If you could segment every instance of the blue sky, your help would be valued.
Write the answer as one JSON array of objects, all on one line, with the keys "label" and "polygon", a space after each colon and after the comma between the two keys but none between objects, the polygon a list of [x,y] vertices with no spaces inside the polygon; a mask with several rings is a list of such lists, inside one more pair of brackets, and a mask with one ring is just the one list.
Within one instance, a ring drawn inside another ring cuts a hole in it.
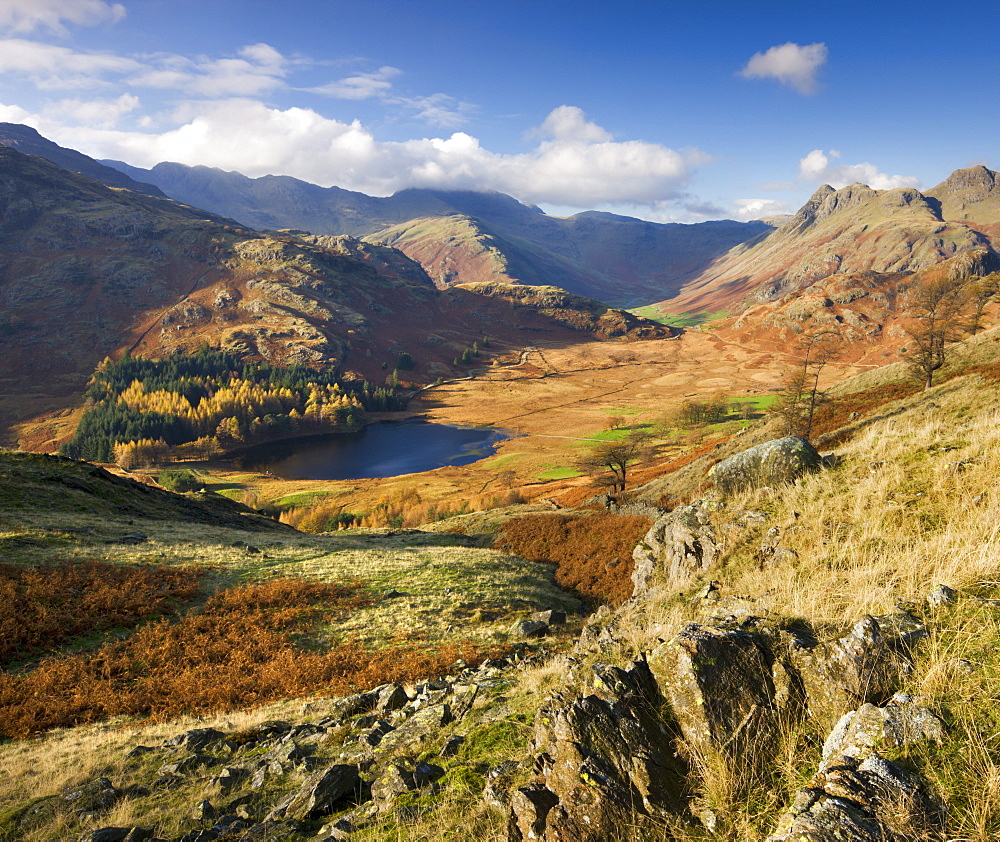
[{"label": "blue sky", "polygon": [[997,4],[973,0],[957,7],[919,2],[711,2],[606,2],[536,0],[0,0],[0,120],[27,123],[64,146],[146,167],[163,160],[220,167],[256,176],[272,172],[384,196],[408,186],[501,190],[560,214],[596,207],[665,222],[741,217],[796,210],[821,183],[930,188],[955,169],[978,163],[1000,169],[995,81],[1000,75],[1000,54],[992,42],[1000,17]]}]

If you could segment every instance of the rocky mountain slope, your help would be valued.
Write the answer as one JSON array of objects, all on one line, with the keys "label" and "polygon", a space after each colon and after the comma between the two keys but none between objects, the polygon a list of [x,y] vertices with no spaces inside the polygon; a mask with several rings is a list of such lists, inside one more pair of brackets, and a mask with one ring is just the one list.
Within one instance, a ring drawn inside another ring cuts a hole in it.
[{"label": "rocky mountain slope", "polygon": [[394,246],[419,262],[439,286],[495,281],[559,287],[620,306],[636,306],[658,299],[666,292],[677,289],[676,278],[700,269],[730,244],[753,236],[767,226],[724,221],[684,225],[663,225],[592,211],[564,219],[529,214],[497,214],[481,208],[478,216],[464,214],[411,220],[365,236],[366,240]]},{"label": "rocky mountain slope", "polygon": [[439,284],[516,280],[521,283],[559,286],[576,293],[598,298],[616,306],[632,306],[662,299],[678,289],[677,278],[702,270],[715,256],[771,227],[764,223],[724,221],[693,224],[659,224],[606,213],[588,212],[565,218],[551,217],[502,193],[408,189],[383,199],[334,187],[323,188],[288,177],[268,176],[255,179],[215,169],[160,163],[148,171],[108,160],[133,178],[149,181],[177,200],[223,214],[259,229],[298,228],[316,234],[347,234],[394,246],[419,262]]},{"label": "rocky mountain slope", "polygon": [[982,166],[976,166],[965,169],[956,170],[943,182],[926,192],[926,197],[939,203],[939,214],[943,220],[964,222],[972,228],[985,234],[992,239],[1000,235],[1000,207],[998,174]]},{"label": "rocky mountain slope", "polygon": [[[453,373],[452,361],[482,337],[520,347],[527,332],[558,342],[576,342],[576,332],[529,308],[459,290],[439,292],[421,268],[397,251],[345,237],[308,241],[291,236],[265,236],[220,217],[161,198],[109,187],[8,147],[0,147],[0,290],[4,304],[0,319],[0,348],[5,360],[3,387],[5,424],[75,404],[89,375],[105,356],[127,349],[146,355],[195,350],[205,344],[276,362],[300,362],[382,381],[403,350],[417,363],[411,377],[423,382]],[[649,330],[666,334],[665,329],[650,323]]]},{"label": "rocky mountain slope", "polygon": [[166,197],[164,193],[152,184],[135,180],[119,170],[102,164],[87,156],[74,150],[62,147],[43,137],[35,130],[25,125],[8,123],[0,123],[0,146],[11,147],[23,153],[44,158],[67,170],[85,175],[107,186],[160,197]]},{"label": "rocky mountain slope", "polygon": [[1000,194],[995,173],[981,166],[956,171],[944,182],[925,194],[910,188],[879,191],[858,183],[835,191],[829,184],[820,188],[792,219],[776,230],[734,248],[703,271],[686,279],[679,294],[661,305],[668,312],[737,311],[755,302],[772,300],[791,290],[802,289],[834,274],[871,272],[882,273],[914,272],[964,252],[993,247],[1000,210]]},{"label": "rocky mountain slope", "polygon": [[898,358],[900,348],[907,344],[906,328],[911,322],[909,293],[932,276],[967,278],[987,275],[1000,269],[1000,256],[987,247],[962,252],[929,267],[910,272],[839,272],[813,282],[802,288],[794,288],[773,299],[751,303],[738,315],[712,323],[713,332],[731,341],[784,352],[795,347],[799,337],[820,333],[841,338],[840,358],[857,363],[883,365]]}]

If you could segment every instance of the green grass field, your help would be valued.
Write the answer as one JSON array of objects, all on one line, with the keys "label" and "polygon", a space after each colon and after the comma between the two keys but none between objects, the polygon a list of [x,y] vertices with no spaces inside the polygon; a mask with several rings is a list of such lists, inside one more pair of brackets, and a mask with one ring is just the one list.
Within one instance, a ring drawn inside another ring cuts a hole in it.
[{"label": "green grass field", "polygon": [[698,327],[708,322],[726,317],[731,314],[727,311],[706,311],[695,313],[668,313],[663,311],[656,305],[649,305],[628,310],[634,315],[669,326],[683,328]]}]

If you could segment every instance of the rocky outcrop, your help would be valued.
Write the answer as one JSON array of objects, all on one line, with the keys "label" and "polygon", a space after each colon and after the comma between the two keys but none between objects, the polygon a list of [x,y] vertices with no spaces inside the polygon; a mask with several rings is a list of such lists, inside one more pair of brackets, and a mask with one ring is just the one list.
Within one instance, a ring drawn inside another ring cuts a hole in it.
[{"label": "rocky outcrop", "polygon": [[634,597],[647,591],[657,571],[661,571],[666,581],[671,584],[683,584],[696,574],[711,568],[718,559],[719,549],[708,512],[701,504],[682,506],[657,520],[633,551],[634,567],[632,575]]},{"label": "rocky outcrop", "polygon": [[924,627],[909,613],[901,613],[877,617],[867,616],[858,622],[848,634],[837,641],[810,646],[796,640],[789,648],[790,656],[803,682],[812,709],[840,712],[864,703],[884,703],[898,690],[902,679],[912,668],[911,650],[914,643],[926,634]]},{"label": "rocky outcrop", "polygon": [[801,717],[805,710],[805,698],[801,680],[790,665],[778,657],[766,636],[741,628],[721,628],[690,623],[671,641],[654,650],[649,657],[650,666],[661,690],[668,699],[689,749],[703,766],[720,759],[733,779],[745,785],[772,761],[782,726]]},{"label": "rocky outcrop", "polygon": [[839,721],[824,744],[821,768],[843,756],[865,759],[877,751],[897,748],[921,741],[941,742],[946,734],[942,720],[926,708],[918,704],[910,694],[897,693],[884,708],[866,703],[856,710],[846,713]]},{"label": "rocky outcrop", "polygon": [[928,837],[941,820],[940,811],[917,776],[886,760],[876,751],[905,746],[924,740],[940,742],[944,735],[944,726],[940,719],[905,694],[899,694],[883,708],[868,704],[842,718],[825,743],[822,762],[816,775],[796,796],[792,805],[769,842],[795,842],[806,839],[816,842],[840,842],[847,839],[857,842],[897,842]]},{"label": "rocky outcrop", "polygon": [[[802,717],[855,710],[842,718],[824,753],[824,764],[842,755],[848,759],[820,771],[829,778],[830,786],[887,787],[892,780],[904,792],[915,791],[905,774],[889,770],[868,757],[877,749],[903,745],[917,738],[941,739],[941,722],[930,712],[912,705],[908,697],[892,695],[911,666],[910,648],[927,632],[908,612],[863,619],[844,637],[828,642],[818,641],[807,625],[772,622],[749,614],[745,607],[730,612],[727,600],[712,603],[718,616],[706,623],[686,625],[675,637],[651,651],[644,662],[656,684],[643,692],[662,706],[658,727],[680,735],[693,776],[725,774],[737,793],[766,775],[774,762],[782,735]],[[547,772],[521,799],[512,819],[524,838],[563,840],[552,827],[573,824],[556,807],[576,804],[570,780],[584,780],[584,762],[595,750],[573,755],[564,748],[554,755],[536,729],[536,749],[541,757],[562,757],[559,773]],[[553,721],[570,721],[572,727],[550,728],[576,747],[593,743],[576,721],[596,703],[586,696],[564,701]],[[629,788],[620,785],[602,790],[602,799],[588,801],[588,811],[597,804],[621,804]],[[826,814],[841,807],[826,805],[809,820],[849,828],[853,818]],[[661,738],[654,730],[639,726],[629,731],[634,749]],[[613,821],[613,809],[601,808],[597,813],[584,811],[592,822]],[[798,808],[807,812],[816,801],[803,798]],[[590,647],[601,651],[601,638],[591,636]],[[604,623],[602,635],[614,628],[613,617]],[[610,725],[601,721],[599,728],[610,733]]]},{"label": "rocky outcrop", "polygon": [[536,716],[533,749],[537,780],[512,796],[508,832],[509,841],[540,840],[547,842],[596,842],[616,838],[624,822],[652,822],[682,809],[686,769],[673,748],[678,734],[663,717],[664,700],[645,660],[636,660],[625,669],[595,664],[593,692],[571,699],[557,699]]},{"label": "rocky outcrop", "polygon": [[936,822],[934,806],[918,777],[876,755],[862,761],[846,757],[818,772],[805,788],[798,793],[781,830],[770,838],[768,842],[845,842],[905,842],[925,838]]},{"label": "rocky outcrop", "polygon": [[333,813],[338,804],[354,794],[355,798],[361,787],[358,766],[353,764],[336,764],[311,776],[287,801],[274,810],[271,817],[285,817],[300,820],[313,820]]},{"label": "rocky outcrop", "polygon": [[814,447],[806,440],[797,436],[789,436],[760,444],[727,458],[715,465],[709,473],[717,488],[724,494],[728,495],[757,487],[781,485],[793,482],[804,473],[819,470],[822,466],[822,459]]},{"label": "rocky outcrop", "polygon": [[[509,686],[509,671],[520,662],[532,663],[534,657],[523,643],[523,656],[485,661],[480,667],[410,685],[389,684],[347,697],[309,702],[300,721],[269,720],[237,732],[198,727],[165,740],[159,746],[135,746],[124,761],[130,776],[145,767],[160,775],[145,788],[117,788],[109,777],[97,778],[59,796],[35,800],[0,816],[0,838],[10,829],[18,839],[31,832],[36,822],[60,812],[92,825],[125,797],[141,806],[145,800],[161,799],[167,790],[176,803],[188,792],[199,792],[181,825],[182,834],[165,835],[160,828],[101,826],[86,832],[80,840],[172,842],[206,842],[224,839],[241,840],[345,839],[382,819],[406,824],[415,799],[428,798],[454,785],[448,773],[463,781],[480,775],[462,757],[468,731],[496,724],[510,714],[496,688]],[[521,764],[507,761],[483,775],[498,802],[508,803],[512,777]]]}]

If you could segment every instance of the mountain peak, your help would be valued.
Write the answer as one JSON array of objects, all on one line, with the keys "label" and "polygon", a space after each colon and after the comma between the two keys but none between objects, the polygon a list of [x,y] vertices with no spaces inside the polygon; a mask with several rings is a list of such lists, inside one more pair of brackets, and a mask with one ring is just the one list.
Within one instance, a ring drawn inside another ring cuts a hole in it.
[{"label": "mountain peak", "polygon": [[947,179],[927,192],[927,195],[940,202],[944,219],[959,220],[982,226],[997,226],[1000,222],[1000,175],[980,164],[972,167],[959,169],[950,174]]},{"label": "mountain peak", "polygon": [[33,128],[27,125],[11,123],[0,123],[0,146],[7,146],[26,154],[44,158],[69,171],[79,173],[97,181],[106,186],[165,198],[165,194],[158,188],[151,184],[138,181],[126,174],[104,165],[77,151],[62,147],[41,135]]},{"label": "mountain peak", "polygon": [[827,183],[819,187],[788,224],[788,228],[800,231],[840,211],[863,203],[876,195],[876,191],[864,184],[855,183],[837,190]]},{"label": "mountain peak", "polygon": [[956,170],[948,176],[948,178],[929,192],[934,195],[945,192],[965,194],[970,197],[975,196],[983,197],[993,191],[997,185],[998,174],[981,165],[977,165],[972,167]]},{"label": "mountain peak", "polygon": [[805,205],[815,204],[818,207],[831,194],[836,192],[836,189],[829,184],[824,184],[816,189]]}]

